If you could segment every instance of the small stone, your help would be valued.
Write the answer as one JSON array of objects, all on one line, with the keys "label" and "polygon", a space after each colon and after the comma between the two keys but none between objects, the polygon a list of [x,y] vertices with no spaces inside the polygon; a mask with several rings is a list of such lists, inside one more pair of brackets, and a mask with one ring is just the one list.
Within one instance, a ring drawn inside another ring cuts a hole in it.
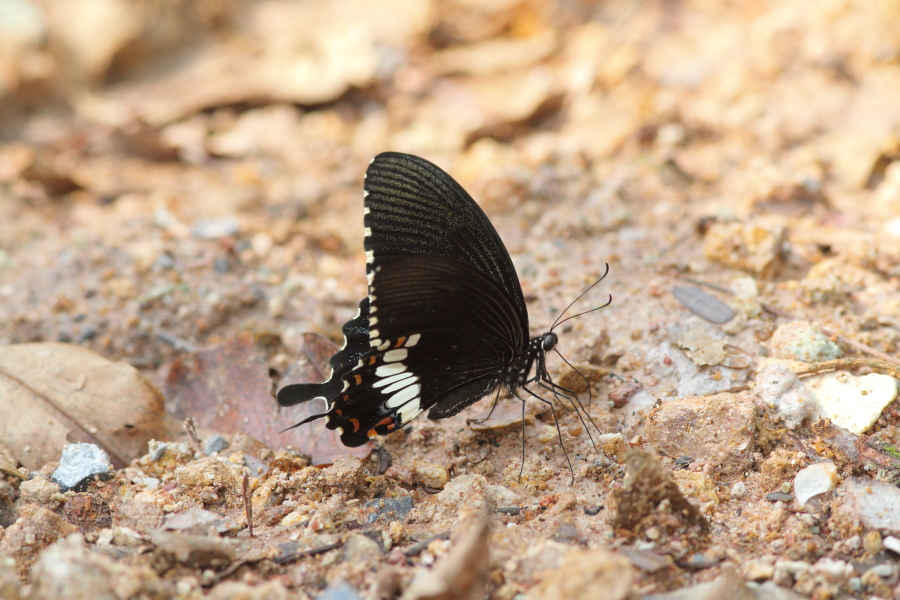
[{"label": "small stone", "polygon": [[756,448],[755,410],[751,403],[740,399],[733,394],[722,393],[711,397],[691,397],[672,400],[651,411],[647,417],[646,434],[658,451],[673,458],[688,455],[700,463],[711,464],[725,474],[742,472],[752,466],[752,455]]},{"label": "small stone", "polygon": [[707,230],[703,243],[703,250],[706,258],[730,268],[740,269],[758,275],[763,278],[769,279],[775,276],[782,261],[782,248],[784,241],[785,229],[781,226],[768,227],[751,223],[724,222],[714,224]]},{"label": "small stone", "polygon": [[365,503],[364,507],[370,509],[375,509],[367,518],[368,523],[373,523],[379,520],[390,521],[400,521],[405,520],[406,515],[413,509],[413,501],[411,497],[407,496],[403,496],[398,498],[382,498],[369,501]]},{"label": "small stone", "polygon": [[78,443],[66,445],[63,449],[59,465],[51,476],[52,481],[58,484],[63,492],[70,490],[84,491],[95,476],[104,479],[112,479],[112,466],[106,453],[94,444]]},{"label": "small stone", "polygon": [[148,565],[129,564],[125,561],[116,561],[100,552],[93,552],[85,546],[83,535],[78,534],[69,537],[50,547],[42,553],[31,572],[33,587],[32,600],[56,600],[62,598],[69,600],[90,600],[126,597],[139,598],[172,598],[174,594],[171,584],[161,579]]},{"label": "small stone", "polygon": [[805,385],[814,393],[815,402],[814,417],[829,418],[834,423],[858,435],[864,433],[878,420],[883,410],[898,397],[898,381],[890,376],[874,373],[857,377],[845,372],[837,372],[809,378]]},{"label": "small stone", "polygon": [[753,581],[768,580],[774,576],[775,569],[772,563],[761,560],[751,560],[746,563],[743,568],[743,573],[746,580]]},{"label": "small stone", "polygon": [[839,346],[831,340],[811,322],[798,320],[778,326],[767,344],[771,356],[776,358],[801,361],[807,363],[819,362],[841,358],[843,353]]},{"label": "small stone", "polygon": [[239,225],[236,217],[231,215],[218,218],[202,220],[196,223],[191,229],[191,233],[195,238],[209,240],[213,240],[235,235],[239,230]]},{"label": "small stone", "polygon": [[868,554],[875,555],[882,551],[884,545],[881,534],[876,530],[869,530],[863,537],[863,546]]},{"label": "small stone", "polygon": [[336,585],[326,588],[323,593],[316,597],[316,600],[361,600],[361,598],[354,588],[345,582],[341,582]]},{"label": "small stone", "polygon": [[60,486],[44,477],[39,476],[24,482],[19,485],[20,499],[23,504],[27,504],[32,503],[41,505],[51,510],[55,510],[61,502],[61,498],[54,497],[60,493]]},{"label": "small stone", "polygon": [[208,455],[212,454],[216,452],[220,452],[225,449],[228,448],[229,444],[225,437],[218,433],[215,433],[207,438],[204,445],[204,452]]},{"label": "small stone", "polygon": [[568,554],[561,566],[553,571],[525,595],[526,600],[624,600],[630,597],[632,586],[632,572],[631,561],[626,557],[599,549],[585,551],[575,551]]},{"label": "small stone", "polygon": [[25,505],[20,509],[18,519],[10,526],[4,530],[4,535],[0,542],[0,557],[9,557],[15,560],[17,568],[20,574],[24,574],[41,551],[61,537],[77,532],[77,528],[58,515],[42,507],[35,505]]},{"label": "small stone", "polygon": [[838,488],[832,506],[832,520],[843,529],[851,531],[856,530],[861,526],[867,529],[877,529],[895,536],[900,536],[900,489],[888,482],[855,477],[849,477]]},{"label": "small stone", "polygon": [[351,533],[345,540],[341,550],[342,554],[342,560],[354,564],[361,564],[366,561],[376,559],[383,554],[383,550],[380,544],[371,538],[365,535],[357,533]]},{"label": "small stone", "polygon": [[895,553],[900,554],[900,538],[892,536],[886,536],[882,541],[883,547]]},{"label": "small stone", "polygon": [[742,481],[737,481],[730,489],[729,494],[730,498],[736,500],[741,499],[745,497],[747,492],[747,488],[746,484]]},{"label": "small stone", "polygon": [[418,482],[426,487],[434,489],[443,489],[449,481],[449,472],[446,467],[420,460],[415,460],[411,467],[411,471]]},{"label": "small stone", "polygon": [[836,467],[833,462],[828,461],[811,465],[798,472],[794,479],[793,487],[796,499],[801,506],[805,505],[807,501],[815,496],[832,491],[839,481]]},{"label": "small stone", "polygon": [[771,409],[781,420],[787,429],[796,429],[814,411],[814,398],[812,393],[797,376],[794,372],[784,365],[776,364],[770,364],[761,369],[757,375],[755,391],[757,398],[762,405]]}]

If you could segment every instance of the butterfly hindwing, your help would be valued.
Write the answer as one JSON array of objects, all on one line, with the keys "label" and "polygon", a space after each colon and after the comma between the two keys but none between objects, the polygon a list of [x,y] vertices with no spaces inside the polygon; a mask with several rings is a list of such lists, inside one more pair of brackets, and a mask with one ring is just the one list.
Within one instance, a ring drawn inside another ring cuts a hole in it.
[{"label": "butterfly hindwing", "polygon": [[330,401],[343,387],[342,377],[354,367],[362,357],[370,351],[368,323],[369,323],[369,298],[367,297],[360,302],[357,314],[354,318],[346,322],[342,329],[345,341],[343,348],[331,357],[330,362],[332,373],[326,382],[318,384],[295,384],[289,385],[278,391],[277,398],[279,405],[283,407],[292,406],[318,397]]},{"label": "butterfly hindwing", "polygon": [[419,256],[399,259],[378,267],[369,297],[378,308],[370,317],[371,353],[361,359],[356,367],[343,377],[345,387],[334,399],[327,427],[342,430],[341,440],[348,445],[359,445],[375,434],[389,433],[403,426],[424,410],[430,418],[442,418],[453,415],[480,399],[499,384],[499,374],[511,362],[520,341],[517,336],[514,306],[496,288],[492,281],[459,261],[439,256]]}]

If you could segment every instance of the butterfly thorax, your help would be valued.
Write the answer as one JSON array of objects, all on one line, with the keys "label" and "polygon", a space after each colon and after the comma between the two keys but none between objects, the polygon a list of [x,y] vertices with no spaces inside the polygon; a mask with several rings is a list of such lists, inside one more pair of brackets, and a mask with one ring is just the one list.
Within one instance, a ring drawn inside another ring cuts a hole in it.
[{"label": "butterfly thorax", "polygon": [[540,376],[545,367],[545,358],[546,352],[554,348],[558,340],[557,334],[548,332],[531,339],[525,352],[516,356],[508,368],[504,383],[511,393],[528,383],[532,379],[531,375],[533,367],[537,369],[536,376]]}]

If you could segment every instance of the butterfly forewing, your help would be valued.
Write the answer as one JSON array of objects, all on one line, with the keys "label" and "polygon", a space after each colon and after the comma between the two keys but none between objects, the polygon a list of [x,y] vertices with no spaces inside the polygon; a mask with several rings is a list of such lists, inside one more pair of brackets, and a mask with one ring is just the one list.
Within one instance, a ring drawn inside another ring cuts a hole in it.
[{"label": "butterfly forewing", "polygon": [[464,189],[444,171],[426,160],[410,155],[389,152],[375,156],[366,173],[364,188],[365,192],[364,242],[368,258],[368,273],[380,265],[400,257],[418,255],[446,256],[460,261],[495,281],[498,291],[513,302],[519,322],[518,326],[527,336],[528,328],[527,310],[517,274],[505,246],[485,214]]}]

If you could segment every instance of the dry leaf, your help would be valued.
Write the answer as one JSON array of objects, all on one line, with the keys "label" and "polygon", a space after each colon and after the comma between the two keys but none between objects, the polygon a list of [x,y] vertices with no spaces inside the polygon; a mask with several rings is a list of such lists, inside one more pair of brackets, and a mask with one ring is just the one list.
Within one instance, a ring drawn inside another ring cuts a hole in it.
[{"label": "dry leaf", "polygon": [[[340,443],[338,434],[317,423],[294,429],[284,430],[307,416],[324,411],[320,403],[310,402],[290,410],[290,417],[284,414],[273,397],[268,365],[261,350],[255,346],[252,334],[244,333],[227,340],[221,344],[183,355],[162,369],[167,412],[179,419],[193,417],[198,426],[226,433],[242,432],[259,440],[272,449],[290,445],[311,456],[314,465],[329,464],[340,458],[349,456],[366,457],[371,451],[371,445],[350,449]],[[337,349],[331,342],[319,336],[307,333],[304,351],[307,360],[302,371],[291,376],[291,382],[318,382],[327,378],[328,359]]]},{"label": "dry leaf", "polygon": [[120,468],[145,452],[147,440],[161,437],[163,432],[163,401],[156,389],[143,379],[134,367],[122,362],[112,362],[82,347],[57,343],[34,343],[0,346],[0,443],[5,444],[26,468],[35,469],[58,458],[62,447],[69,443],[83,442],[96,444],[106,452],[115,466]]}]

